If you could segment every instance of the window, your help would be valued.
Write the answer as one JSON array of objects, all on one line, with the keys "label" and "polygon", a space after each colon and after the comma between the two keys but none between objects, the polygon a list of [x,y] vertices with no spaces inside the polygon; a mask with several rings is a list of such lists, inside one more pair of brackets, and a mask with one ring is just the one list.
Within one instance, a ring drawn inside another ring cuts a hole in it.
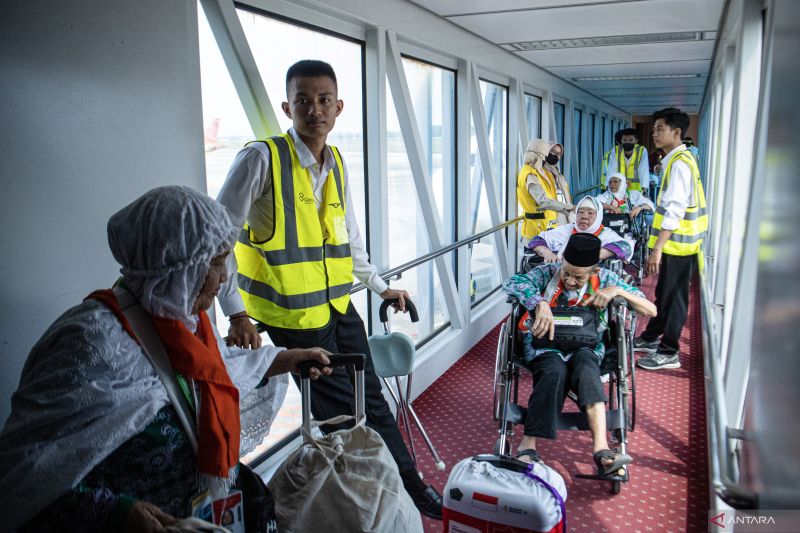
[{"label": "window", "polygon": [[[435,202],[444,231],[445,239],[452,240],[454,232],[454,126],[455,72],[408,58],[402,58],[403,66],[425,154]],[[388,192],[391,206],[387,214],[390,267],[396,267],[431,251],[430,244],[420,208],[419,201],[393,99],[387,97],[387,140]],[[402,280],[396,285],[409,291],[420,315],[419,323],[411,323],[409,317],[397,315],[392,318],[393,330],[405,332],[419,344],[442,328],[449,320],[434,262],[429,262],[403,273]]]},{"label": "window", "polygon": [[595,137],[596,115],[593,113],[589,113],[589,123],[588,152],[588,158],[587,166],[590,174],[594,174],[595,163],[602,154],[597,155],[598,145]]},{"label": "window", "polygon": [[572,153],[575,157],[575,161],[578,165],[573,165],[577,172],[577,174],[572,177],[574,184],[571,189],[576,191],[575,187],[580,187],[579,191],[583,189],[583,156],[583,131],[582,127],[583,111],[579,109],[575,108],[573,113],[574,119],[574,135],[575,145],[572,149]]},{"label": "window", "polygon": [[540,138],[541,132],[541,112],[542,100],[540,97],[528,94],[524,94],[525,106],[525,113],[527,124],[527,128],[529,137],[528,142],[533,139]]},{"label": "window", "polygon": [[[345,161],[356,217],[366,244],[363,121],[362,77],[363,45],[276,20],[248,11],[236,10],[256,61],[262,79],[282,129],[287,130],[292,124],[279,107],[285,99],[285,74],[288,67],[300,59],[315,57],[329,62],[336,72],[339,83],[339,96],[346,105],[327,141],[339,148]],[[199,38],[206,151],[207,183],[209,195],[216,196],[223,183],[236,153],[254,136],[205,17],[199,17]],[[296,387],[290,384],[283,404],[266,437],[258,411],[263,404],[272,399],[259,397],[259,391],[243,399],[242,420],[242,460],[249,463],[300,427],[300,397]],[[366,316],[367,304],[366,290],[353,296],[353,304],[362,316]],[[227,334],[228,324],[218,311],[217,324],[222,335]],[[290,39],[293,43],[292,47],[281,46]],[[278,48],[282,49],[280,54],[269,53]]]},{"label": "window", "polygon": [[554,111],[556,134],[556,139],[558,143],[564,145],[564,131],[565,109],[565,105],[554,101]]},{"label": "window", "polygon": [[[482,80],[480,84],[483,103],[487,121],[489,146],[499,196],[501,213],[505,213],[504,209],[506,193],[506,159],[507,145],[506,132],[507,88]],[[471,300],[475,305],[498,287],[502,281],[492,239],[490,235],[472,246],[470,259],[471,285],[470,292]],[[492,227],[488,201],[479,156],[473,120],[471,147],[471,208],[473,234]]]}]

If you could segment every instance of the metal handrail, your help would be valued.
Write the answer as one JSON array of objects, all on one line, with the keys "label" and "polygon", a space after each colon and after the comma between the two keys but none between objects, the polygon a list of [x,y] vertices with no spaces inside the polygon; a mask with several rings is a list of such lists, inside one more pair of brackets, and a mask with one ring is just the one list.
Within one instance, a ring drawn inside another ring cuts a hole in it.
[{"label": "metal handrail", "polygon": [[727,423],[727,411],[725,410],[724,385],[719,369],[717,359],[712,346],[712,341],[710,302],[706,295],[704,273],[700,272],[701,301],[700,306],[703,328],[702,335],[704,355],[705,390],[709,448],[710,456],[711,482],[717,496],[728,505],[735,509],[759,509],[759,494],[743,487],[732,480],[729,459],[732,455],[729,445],[729,439]]},{"label": "metal handrail", "polygon": [[[391,269],[378,276],[385,281],[398,276],[404,272],[463,246],[479,240],[482,238],[523,220],[523,216],[519,216],[467,238],[457,241],[440,249],[421,256],[413,260]],[[350,295],[366,288],[366,284],[358,283],[351,288]]]},{"label": "metal handrail", "polygon": [[577,192],[572,195],[574,197],[579,196],[579,195],[588,193],[588,192],[601,187],[601,186],[602,185],[598,184],[582,191]]}]

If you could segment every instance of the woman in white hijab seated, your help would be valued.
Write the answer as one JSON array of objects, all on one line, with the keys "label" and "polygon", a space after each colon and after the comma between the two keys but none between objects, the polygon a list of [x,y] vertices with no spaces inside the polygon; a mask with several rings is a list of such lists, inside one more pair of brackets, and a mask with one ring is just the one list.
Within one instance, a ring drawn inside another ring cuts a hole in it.
[{"label": "woman in white hijab seated", "polygon": [[612,230],[602,225],[602,204],[594,197],[586,196],[577,203],[575,211],[576,215],[575,223],[562,225],[556,228],[542,232],[528,243],[528,247],[542,257],[548,263],[560,261],[563,249],[570,236],[575,233],[587,233],[592,234],[600,238],[602,245],[600,256],[601,260],[617,258],[628,262],[633,252],[631,245],[618,234]]},{"label": "woman in white hijab seated", "polygon": [[641,211],[654,211],[654,204],[639,191],[627,191],[627,180],[625,176],[618,172],[611,174],[608,180],[608,189],[603,193],[596,197],[603,205],[604,210],[611,213],[618,214],[626,213],[630,214],[631,218],[635,218]]},{"label": "woman in white hijab seated", "polygon": [[[107,225],[109,245],[123,273],[113,290],[98,290],[60,316],[33,348],[23,368],[19,386],[12,398],[12,412],[0,436],[0,511],[2,531],[161,531],[190,515],[193,499],[204,493],[213,500],[227,497],[235,486],[243,490],[244,518],[249,530],[268,530],[271,521],[262,509],[272,500],[259,478],[240,464],[240,421],[239,400],[258,387],[272,389],[274,402],[261,413],[268,427],[284,397],[286,378],[267,378],[295,369],[300,361],[309,360],[330,364],[323,349],[287,350],[266,345],[254,351],[227,347],[205,313],[226,277],[225,261],[238,232],[220,203],[186,187],[162,187],[150,191],[112,216]],[[144,330],[163,345],[167,369],[160,375],[149,358],[154,352]],[[166,375],[173,380],[172,398],[185,397],[184,409],[176,409],[170,401]],[[331,373],[329,367],[311,370],[314,378]],[[188,433],[187,411],[197,432]],[[144,321],[134,319],[130,309],[137,309]],[[147,355],[137,338],[149,347]]]}]

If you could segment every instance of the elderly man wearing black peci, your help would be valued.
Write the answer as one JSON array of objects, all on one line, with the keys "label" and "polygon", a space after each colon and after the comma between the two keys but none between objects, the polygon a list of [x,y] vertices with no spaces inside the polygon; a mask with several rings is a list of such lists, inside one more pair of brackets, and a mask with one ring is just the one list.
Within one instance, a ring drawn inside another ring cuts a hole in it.
[{"label": "elderly man wearing black peci", "polygon": [[[655,316],[655,307],[638,289],[625,283],[621,278],[609,270],[597,267],[600,261],[601,239],[589,233],[574,233],[567,242],[561,263],[547,263],[536,267],[526,274],[513,275],[502,285],[505,292],[515,297],[534,316],[527,323],[529,331],[523,337],[525,362],[533,375],[534,389],[529,401],[523,437],[519,445],[517,457],[528,462],[542,461],[536,449],[537,438],[555,439],[558,417],[569,389],[576,391],[580,408],[586,412],[593,440],[593,455],[599,474],[606,475],[631,462],[632,457],[609,449],[606,432],[605,396],[601,379],[600,364],[605,354],[602,333],[606,328],[605,311],[610,302],[617,296],[624,298],[637,313],[646,316]],[[597,320],[598,342],[595,346],[569,350],[554,343],[555,326],[551,307],[591,306],[600,310],[601,317]]]}]

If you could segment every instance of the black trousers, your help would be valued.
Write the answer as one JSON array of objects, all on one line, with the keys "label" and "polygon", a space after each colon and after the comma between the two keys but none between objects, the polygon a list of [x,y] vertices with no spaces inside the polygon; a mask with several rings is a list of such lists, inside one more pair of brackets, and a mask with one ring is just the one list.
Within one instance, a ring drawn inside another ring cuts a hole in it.
[{"label": "black trousers", "polygon": [[572,354],[568,361],[564,361],[561,355],[555,352],[548,352],[535,357],[528,366],[533,376],[533,392],[529,398],[528,409],[524,429],[524,435],[540,438],[556,439],[558,416],[562,409],[568,390],[577,392],[579,406],[583,410],[586,406],[606,401],[603,385],[601,381],[600,366],[595,354],[591,349],[583,348]]},{"label": "black trousers", "polygon": [[659,277],[655,291],[657,315],[649,320],[646,328],[640,337],[649,342],[655,341],[661,336],[658,351],[665,354],[676,354],[679,350],[680,335],[687,319],[688,311],[689,288],[697,259],[695,255],[687,256],[678,256],[663,254],[661,260]]},{"label": "black trousers", "polygon": [[[313,330],[296,330],[265,326],[270,338],[276,346],[288,348],[304,348],[321,347],[333,353],[362,353],[367,355],[365,369],[365,397],[366,425],[377,431],[382,437],[401,471],[416,468],[403,440],[396,422],[382,393],[380,381],[375,373],[363,322],[351,302],[345,314],[341,314],[331,306],[331,320],[327,326]],[[352,368],[334,368],[332,374],[311,382],[311,411],[318,421],[345,414],[353,415],[355,411],[354,394],[354,377]],[[346,426],[324,426],[322,431],[329,432]],[[295,381],[299,384],[299,378],[293,374]]]}]

